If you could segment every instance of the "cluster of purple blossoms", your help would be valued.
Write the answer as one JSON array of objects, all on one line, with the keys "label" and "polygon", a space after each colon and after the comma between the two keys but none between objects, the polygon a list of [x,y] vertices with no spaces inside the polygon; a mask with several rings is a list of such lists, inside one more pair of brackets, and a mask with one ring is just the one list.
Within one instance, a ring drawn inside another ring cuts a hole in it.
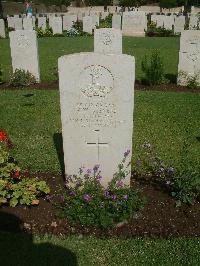
[{"label": "cluster of purple blossoms", "polygon": [[69,194],[71,196],[75,196],[77,194],[73,191],[70,191]]},{"label": "cluster of purple blossoms", "polygon": [[84,194],[83,199],[87,202],[88,202],[92,200],[92,196],[91,196],[88,194]]},{"label": "cluster of purple blossoms", "polygon": [[124,186],[124,184],[122,180],[119,180],[116,185],[118,185],[116,186],[120,188]]},{"label": "cluster of purple blossoms", "polygon": [[124,200],[128,200],[128,195],[126,193],[123,197]]},{"label": "cluster of purple blossoms", "polygon": [[95,174],[98,170],[100,166],[99,164],[98,164],[94,166],[93,169],[93,170]]},{"label": "cluster of purple blossoms", "polygon": [[126,158],[130,153],[130,149],[127,149],[124,153],[124,157]]},{"label": "cluster of purple blossoms", "polygon": [[102,178],[102,176],[101,175],[97,175],[96,177],[96,181],[100,183],[100,182]]},{"label": "cluster of purple blossoms", "polygon": [[50,202],[52,200],[53,196],[53,195],[48,194],[44,197],[44,201],[45,200]]}]

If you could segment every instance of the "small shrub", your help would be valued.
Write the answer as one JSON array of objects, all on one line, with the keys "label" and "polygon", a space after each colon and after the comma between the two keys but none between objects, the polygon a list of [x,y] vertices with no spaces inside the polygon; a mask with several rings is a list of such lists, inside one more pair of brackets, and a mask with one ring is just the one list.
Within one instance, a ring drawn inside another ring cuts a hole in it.
[{"label": "small shrub", "polygon": [[109,14],[105,19],[101,19],[99,24],[99,28],[112,28],[112,14]]},{"label": "small shrub", "polygon": [[13,73],[11,77],[10,84],[11,85],[15,87],[22,86],[28,86],[32,84],[35,84],[36,82],[36,80],[34,76],[28,71],[27,71],[20,69],[16,69],[14,73]]},{"label": "small shrub", "polygon": [[156,152],[150,143],[144,143],[141,148],[141,154],[135,162],[133,166],[133,170],[134,176],[142,181],[146,180],[145,181],[149,183],[161,185],[162,189],[163,187],[167,188],[171,196],[175,197],[179,204],[179,206],[181,202],[191,204],[196,201],[194,200],[200,199],[200,173],[195,172],[191,169],[188,168],[186,162],[182,163],[181,168],[183,169],[179,170],[175,169],[172,167],[167,166],[164,162]]},{"label": "small shrub", "polygon": [[60,213],[60,217],[66,217],[72,225],[73,224],[87,226],[92,226],[100,228],[106,228],[115,226],[115,224],[126,220],[132,217],[134,213],[140,210],[143,203],[137,191],[126,186],[125,187],[124,180],[128,173],[125,163],[128,153],[127,151],[123,160],[119,167],[118,171],[114,176],[106,189],[101,184],[102,177],[99,169],[99,165],[95,165],[93,169],[89,169],[79,168],[79,175],[68,176],[66,180],[66,191],[61,195],[61,199],[57,206],[61,211]]},{"label": "small shrub", "polygon": [[3,204],[8,204],[12,207],[14,207],[18,204],[31,205],[38,205],[39,201],[38,197],[50,192],[49,188],[45,181],[41,181],[36,178],[24,178],[21,174],[20,169],[17,165],[16,161],[9,155],[9,149],[11,146],[11,142],[7,134],[4,130],[0,130],[0,206]]},{"label": "small shrub", "polygon": [[156,23],[152,21],[153,22],[148,23],[147,31],[146,32],[146,36],[153,37],[166,37],[175,36],[173,30],[166,29],[163,27],[156,27]]},{"label": "small shrub", "polygon": [[153,51],[151,55],[150,54],[150,59],[147,58],[147,56],[145,56],[142,62],[141,66],[143,71],[145,75],[144,82],[148,84],[149,85],[157,85],[166,82],[164,75],[164,70],[163,61],[158,52],[159,51]]},{"label": "small shrub", "polygon": [[43,31],[42,27],[36,27],[36,29],[35,29],[37,33],[37,37],[39,38],[44,37],[52,37],[53,35],[53,33],[52,28],[47,25],[46,29],[44,30]]}]

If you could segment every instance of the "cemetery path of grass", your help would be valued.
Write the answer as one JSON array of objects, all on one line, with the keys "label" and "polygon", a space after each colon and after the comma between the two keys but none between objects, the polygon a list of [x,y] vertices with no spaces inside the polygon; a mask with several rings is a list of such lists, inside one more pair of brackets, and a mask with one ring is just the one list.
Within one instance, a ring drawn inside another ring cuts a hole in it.
[{"label": "cemetery path of grass", "polygon": [[[174,167],[180,167],[183,158],[194,170],[200,171],[200,162],[199,158],[200,144],[200,133],[199,129],[200,113],[199,105],[200,103],[200,94],[189,93],[159,92],[137,92],[135,94],[135,105],[134,116],[133,149],[134,159],[137,159],[140,152],[141,146],[145,141],[149,142],[154,146],[165,162]],[[43,172],[60,172],[61,168],[56,150],[56,146],[62,147],[60,140],[56,137],[61,136],[61,128],[59,98],[59,91],[26,90],[16,91],[0,91],[0,128],[7,130],[14,144],[13,155],[18,161],[22,169],[34,172],[40,171]]]},{"label": "cemetery path of grass", "polygon": [[[46,82],[48,81],[50,82],[56,79],[57,67],[57,61],[60,56],[67,54],[83,52],[93,52],[93,37],[84,36],[82,37],[56,37],[42,38],[38,39],[39,55],[41,75],[41,80]],[[145,38],[123,37],[123,53],[135,56],[136,62],[136,78],[140,79],[142,75],[141,66],[141,62],[145,55],[150,53],[152,50],[157,49],[160,53],[163,58],[164,66],[165,64],[166,73],[173,75],[177,74],[178,57],[179,45],[179,38],[175,37],[159,37]],[[0,39],[0,63],[3,69],[3,79],[8,81],[12,69],[11,64],[9,41],[8,39]]]},{"label": "cemetery path of grass", "polygon": [[62,266],[66,265],[71,266],[86,266],[90,265],[101,266],[116,266],[120,265],[129,266],[145,266],[156,265],[169,266],[174,265],[178,266],[187,265],[196,266],[200,265],[200,254],[199,250],[200,246],[200,242],[199,238],[188,239],[180,238],[168,239],[132,238],[128,239],[114,238],[107,238],[103,239],[92,237],[88,237],[74,236],[68,237],[42,236],[44,237],[34,236],[33,239],[20,235],[11,233],[0,233],[0,256],[5,265],[26,266],[24,265],[37,266],[47,266],[45,265],[54,266]]}]

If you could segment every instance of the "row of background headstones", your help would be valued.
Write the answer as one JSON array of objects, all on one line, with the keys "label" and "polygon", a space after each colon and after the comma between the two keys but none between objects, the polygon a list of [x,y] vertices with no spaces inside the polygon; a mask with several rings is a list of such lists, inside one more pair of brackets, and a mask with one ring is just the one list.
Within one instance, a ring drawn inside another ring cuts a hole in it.
[{"label": "row of background headstones", "polygon": [[[38,55],[37,48],[37,37],[35,31],[27,30],[17,30],[9,33],[13,71],[16,69],[24,69],[29,71],[35,76],[38,81],[40,80],[39,67]],[[179,57],[179,62],[178,71],[184,71],[190,75],[194,74],[195,76],[200,70],[200,30],[189,30],[187,31],[183,31],[181,34]],[[94,36],[94,51],[104,53],[111,53],[122,54],[122,31],[118,29],[108,28],[103,28],[101,29],[96,29]],[[185,85],[185,81],[181,81],[179,78],[179,84]]]},{"label": "row of background headstones", "polygon": [[[49,26],[53,28],[53,34],[62,34],[62,30],[70,30],[72,27],[74,21],[81,20],[83,21],[83,31],[90,33],[92,33],[96,26],[99,26],[99,18],[104,19],[110,14],[108,12],[104,12],[101,14],[94,12],[89,16],[79,16],[76,14],[67,14],[64,16],[55,16],[55,14],[48,15],[49,22]],[[144,36],[144,32],[147,28],[147,18],[145,12],[125,12],[122,14],[114,14],[112,20],[112,27],[118,29],[122,29],[123,35],[134,36]],[[174,25],[174,32],[179,33],[184,30],[185,24],[185,16],[181,15],[181,16],[172,15],[168,16],[164,15],[155,15],[151,14],[151,21],[155,22],[158,27],[163,27],[172,30]],[[24,17],[23,19],[16,15],[17,16],[7,18],[8,26],[9,28],[13,28],[16,30],[32,30],[35,26],[36,17],[28,18]],[[190,16],[189,29],[196,29],[198,26],[199,20],[197,16]],[[42,17],[38,17],[38,27],[42,27],[44,31],[46,27],[46,17],[44,16]],[[0,36],[5,38],[5,29],[4,22],[2,19],[0,22]]]}]

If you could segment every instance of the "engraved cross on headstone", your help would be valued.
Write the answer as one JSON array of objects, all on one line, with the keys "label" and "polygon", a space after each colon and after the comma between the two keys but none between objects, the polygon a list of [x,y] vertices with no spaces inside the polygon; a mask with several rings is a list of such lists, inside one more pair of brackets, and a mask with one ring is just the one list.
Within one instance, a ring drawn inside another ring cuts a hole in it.
[{"label": "engraved cross on headstone", "polygon": [[97,151],[96,150],[97,154],[97,158],[99,162],[100,159],[100,149],[103,148],[107,148],[109,147],[109,143],[108,142],[100,141],[99,136],[98,136],[96,141],[87,141],[86,143],[88,147],[95,147]]}]

